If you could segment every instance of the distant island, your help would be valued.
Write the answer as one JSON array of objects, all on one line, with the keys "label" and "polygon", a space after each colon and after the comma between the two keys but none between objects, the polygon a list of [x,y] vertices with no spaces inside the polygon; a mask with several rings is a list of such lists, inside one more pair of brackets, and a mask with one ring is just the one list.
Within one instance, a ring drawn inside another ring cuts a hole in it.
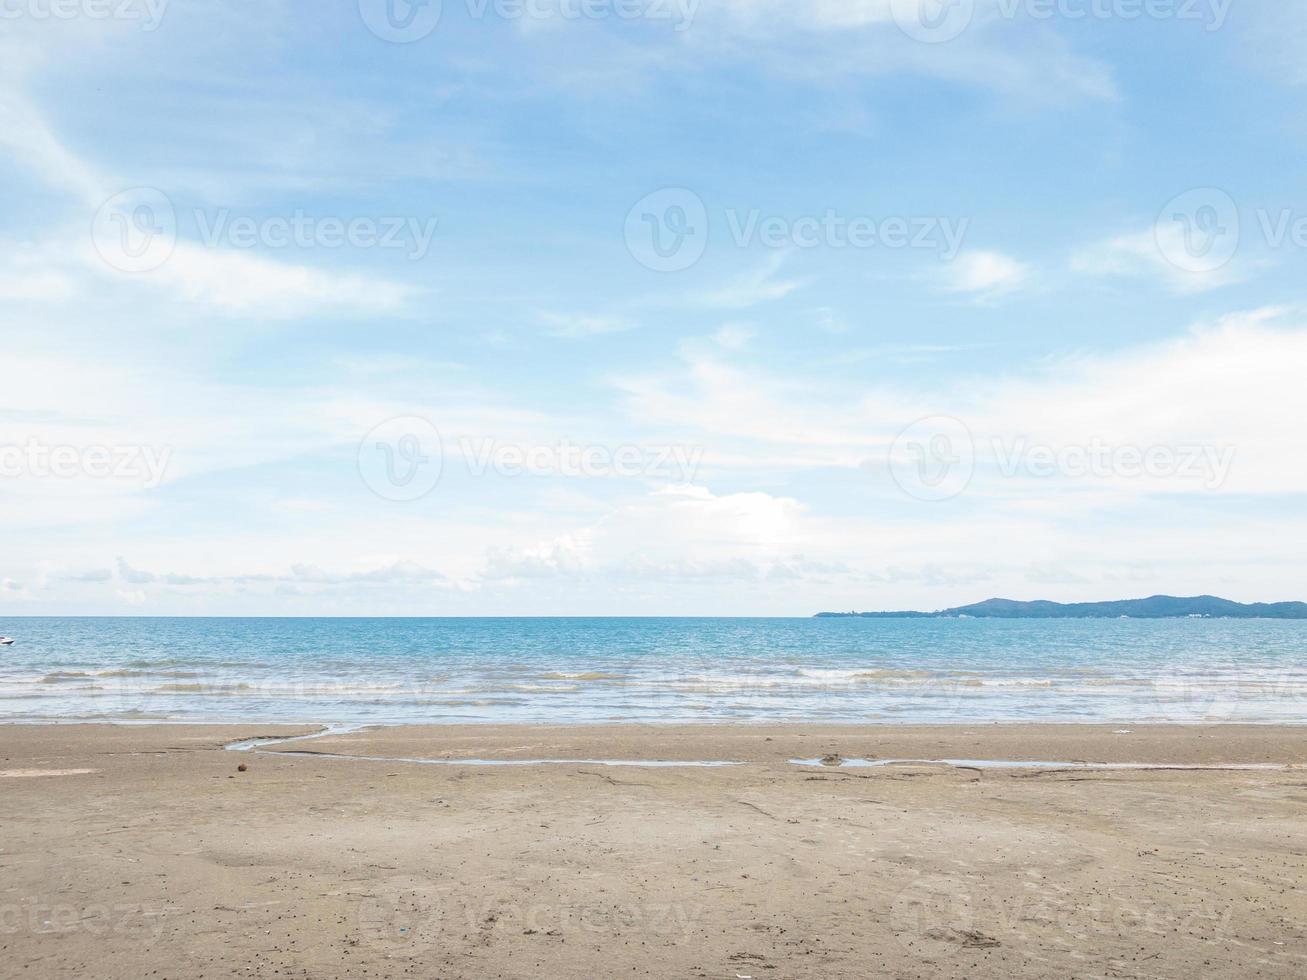
[{"label": "distant island", "polygon": [[1246,604],[1208,595],[1187,598],[1159,595],[1141,599],[1066,604],[1050,601],[1019,601],[995,598],[969,605],[928,612],[910,611],[888,612],[823,612],[816,614],[817,618],[846,617],[871,618],[991,618],[1014,619],[1113,618],[1159,619],[1174,618],[1307,619],[1307,602],[1254,603]]}]

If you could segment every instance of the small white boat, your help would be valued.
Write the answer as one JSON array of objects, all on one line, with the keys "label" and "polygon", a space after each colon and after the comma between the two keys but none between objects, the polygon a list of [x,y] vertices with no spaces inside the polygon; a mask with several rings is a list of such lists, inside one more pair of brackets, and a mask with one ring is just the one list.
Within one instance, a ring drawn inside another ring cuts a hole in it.
[{"label": "small white boat", "polygon": [[8,637],[4,637],[0,636],[0,645],[8,646],[14,644],[15,640]]}]

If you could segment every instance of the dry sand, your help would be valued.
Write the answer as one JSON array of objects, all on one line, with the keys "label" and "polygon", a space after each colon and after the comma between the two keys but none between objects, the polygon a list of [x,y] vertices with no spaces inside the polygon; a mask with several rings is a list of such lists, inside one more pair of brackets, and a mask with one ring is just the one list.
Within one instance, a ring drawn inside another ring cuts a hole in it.
[{"label": "dry sand", "polygon": [[[786,762],[793,757],[957,758],[1202,764],[1307,763],[1307,731],[1284,728],[1108,728],[1087,726],[863,727],[443,727],[376,730],[237,754],[221,747],[239,738],[309,730],[268,726],[94,726],[0,727],[0,905],[0,975],[6,978],[435,977],[752,977],[1304,977],[1307,965],[1307,769],[1224,771],[977,770],[915,765],[870,769],[799,768]],[[629,768],[580,763],[544,766],[433,766],[279,754],[278,750],[427,758],[735,760],[731,768]]]}]

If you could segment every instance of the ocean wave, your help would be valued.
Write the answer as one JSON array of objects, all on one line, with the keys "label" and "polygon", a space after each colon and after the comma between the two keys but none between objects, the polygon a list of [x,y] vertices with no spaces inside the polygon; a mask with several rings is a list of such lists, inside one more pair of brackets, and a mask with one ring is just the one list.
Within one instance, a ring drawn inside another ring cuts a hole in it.
[{"label": "ocean wave", "polygon": [[817,668],[805,667],[796,671],[795,676],[802,678],[814,678],[826,680],[847,680],[851,681],[866,680],[911,679],[929,678],[938,676],[938,672],[921,669],[899,668],[869,668],[865,667],[849,668]]},{"label": "ocean wave", "polygon": [[517,693],[549,693],[553,694],[568,693],[575,693],[584,690],[583,686],[575,684],[535,684],[523,683],[521,684],[507,684],[498,689],[505,691]]},{"label": "ocean wave", "polygon": [[627,623],[380,621],[373,623],[237,621],[216,628],[210,623],[171,622],[162,633],[157,621],[113,623],[113,637],[103,624],[76,624],[8,649],[0,669],[0,719],[41,716],[53,719],[345,722],[376,724],[433,721],[541,722],[714,720],[953,722],[1065,720],[1127,722],[1203,719],[1266,721],[1307,720],[1307,675],[1302,624],[1235,624],[1204,639],[1189,626],[1077,627],[1033,625],[981,637],[974,628],[915,622],[858,625],[778,621],[703,625],[689,621]]},{"label": "ocean wave", "polygon": [[480,699],[428,699],[412,702],[416,705],[448,707],[463,707],[522,706],[529,703],[521,699],[501,698],[484,698]]},{"label": "ocean wave", "polygon": [[162,685],[154,689],[149,693],[184,694],[189,693],[211,695],[234,694],[243,694],[255,690],[253,685],[246,683],[222,684],[195,684],[173,683]]},{"label": "ocean wave", "polygon": [[151,660],[147,659],[134,659],[119,663],[115,669],[138,670],[148,672],[157,671],[161,668],[185,668],[193,670],[200,669],[210,670],[215,669],[258,668],[271,666],[259,661],[224,661],[201,659],[164,658]]},{"label": "ocean wave", "polygon": [[117,721],[121,720],[144,721],[169,721],[176,717],[171,714],[147,711],[143,709],[126,709],[121,711],[103,712],[91,712],[75,715],[64,716],[63,721]]}]

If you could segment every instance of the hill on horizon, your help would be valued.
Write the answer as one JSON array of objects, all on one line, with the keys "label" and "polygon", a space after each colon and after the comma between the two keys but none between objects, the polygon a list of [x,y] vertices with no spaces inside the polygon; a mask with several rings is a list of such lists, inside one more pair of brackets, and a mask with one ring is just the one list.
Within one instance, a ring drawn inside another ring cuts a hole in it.
[{"label": "hill on horizon", "polygon": [[1062,603],[1046,600],[1024,601],[994,598],[972,604],[930,612],[912,611],[886,612],[821,612],[816,617],[909,618],[1001,618],[1005,619],[1064,618],[1244,618],[1307,619],[1307,602],[1242,603],[1209,595],[1186,597],[1156,595],[1148,598],[1097,602]]}]

